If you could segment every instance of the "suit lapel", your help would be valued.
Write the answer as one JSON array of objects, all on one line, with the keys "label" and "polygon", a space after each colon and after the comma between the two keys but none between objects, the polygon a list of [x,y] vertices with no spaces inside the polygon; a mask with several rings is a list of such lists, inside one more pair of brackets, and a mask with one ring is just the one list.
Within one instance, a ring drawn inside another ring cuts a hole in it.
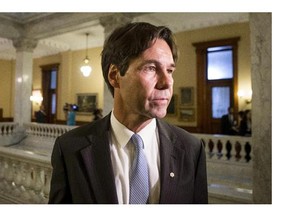
[{"label": "suit lapel", "polygon": [[93,144],[81,150],[81,154],[83,158],[84,164],[86,168],[90,183],[94,193],[95,197],[97,203],[118,203],[117,195],[114,181],[114,177],[110,153],[109,143],[108,130],[110,123],[110,115],[97,124],[97,129],[95,126],[95,133],[88,136],[89,141]]},{"label": "suit lapel", "polygon": [[181,174],[182,169],[181,168],[182,160],[183,162],[184,151],[176,146],[177,138],[176,134],[172,131],[170,127],[163,122],[158,120],[158,124],[160,144],[160,160],[161,166],[160,164],[161,170],[160,179],[161,183],[160,196],[160,203],[175,203],[176,200],[177,188]]}]

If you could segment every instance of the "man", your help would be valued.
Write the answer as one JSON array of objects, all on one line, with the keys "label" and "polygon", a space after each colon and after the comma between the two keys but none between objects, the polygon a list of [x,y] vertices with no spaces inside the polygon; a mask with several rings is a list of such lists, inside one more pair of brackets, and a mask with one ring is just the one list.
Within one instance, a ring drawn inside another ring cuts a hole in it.
[{"label": "man", "polygon": [[234,120],[234,108],[232,107],[228,107],[227,112],[228,110],[228,113],[222,116],[221,119],[221,128],[222,134],[229,135],[235,135],[237,134],[237,130],[236,125],[237,125],[237,121]]},{"label": "man", "polygon": [[[102,69],[105,80],[114,98],[114,107],[111,113],[102,119],[68,132],[56,140],[52,156],[52,162],[53,170],[49,203],[118,203],[122,204],[131,203],[132,193],[133,188],[130,177],[134,171],[135,164],[133,160],[136,155],[132,137],[136,134],[144,144],[144,156],[148,173],[148,197],[141,203],[207,203],[207,184],[205,155],[204,148],[200,141],[184,130],[166,123],[160,119],[164,117],[173,92],[173,75],[177,58],[177,50],[170,30],[165,27],[157,27],[147,23],[132,23],[115,30],[105,42],[102,54]],[[140,190],[144,192],[144,184],[140,183]],[[140,181],[147,177],[138,177]]]},{"label": "man", "polygon": [[39,123],[46,123],[47,119],[47,114],[46,114],[44,105],[42,104],[40,107],[39,111],[37,111],[35,115],[36,117],[36,122]]}]

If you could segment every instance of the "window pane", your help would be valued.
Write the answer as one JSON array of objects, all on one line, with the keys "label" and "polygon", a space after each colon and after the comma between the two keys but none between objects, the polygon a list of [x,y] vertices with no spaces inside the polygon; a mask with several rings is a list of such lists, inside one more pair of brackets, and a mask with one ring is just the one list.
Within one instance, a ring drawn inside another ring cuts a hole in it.
[{"label": "window pane", "polygon": [[56,89],[56,82],[57,84],[56,75],[56,71],[51,71],[51,79],[50,88],[52,89]]},{"label": "window pane", "polygon": [[233,54],[232,50],[223,50],[225,51],[219,50],[221,51],[208,52],[207,55],[207,74],[208,80],[226,79],[230,79],[233,78]]},{"label": "window pane", "polygon": [[51,107],[52,105],[51,109],[51,112],[52,114],[56,114],[56,94],[54,94],[56,93],[52,94],[52,100]]},{"label": "window pane", "polygon": [[227,45],[229,46],[224,46],[210,47],[206,50],[209,52],[214,51],[229,50],[232,50],[232,46],[231,46]]},{"label": "window pane", "polygon": [[212,90],[212,117],[215,118],[220,118],[225,114],[227,113],[227,110],[230,105],[230,87],[213,87]]}]

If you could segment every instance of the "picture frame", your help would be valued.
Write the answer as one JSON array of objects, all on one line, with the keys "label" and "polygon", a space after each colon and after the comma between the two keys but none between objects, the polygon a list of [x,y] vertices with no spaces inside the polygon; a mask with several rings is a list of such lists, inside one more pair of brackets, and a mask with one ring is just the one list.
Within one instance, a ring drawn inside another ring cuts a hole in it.
[{"label": "picture frame", "polygon": [[76,103],[78,106],[78,110],[77,114],[84,115],[92,115],[94,110],[96,109],[98,102],[98,94],[96,93],[79,93],[77,94],[76,95]]},{"label": "picture frame", "polygon": [[180,104],[185,106],[187,105],[192,106],[194,105],[194,88],[192,87],[181,87],[180,90]]},{"label": "picture frame", "polygon": [[179,121],[186,122],[194,122],[195,120],[195,108],[188,108],[183,107],[179,108]]},{"label": "picture frame", "polygon": [[171,100],[167,108],[167,116],[177,116],[177,112],[178,96],[176,94],[172,94],[174,95],[171,98]]}]

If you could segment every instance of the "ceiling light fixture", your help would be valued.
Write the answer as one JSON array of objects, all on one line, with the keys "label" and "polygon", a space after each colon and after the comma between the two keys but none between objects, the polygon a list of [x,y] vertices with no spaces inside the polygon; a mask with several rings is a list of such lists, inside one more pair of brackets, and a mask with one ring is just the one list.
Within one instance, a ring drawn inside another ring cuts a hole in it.
[{"label": "ceiling light fixture", "polygon": [[88,50],[88,39],[89,33],[86,33],[86,56],[84,60],[84,65],[82,65],[80,69],[84,77],[86,77],[90,76],[92,69],[90,65],[89,66]]}]

